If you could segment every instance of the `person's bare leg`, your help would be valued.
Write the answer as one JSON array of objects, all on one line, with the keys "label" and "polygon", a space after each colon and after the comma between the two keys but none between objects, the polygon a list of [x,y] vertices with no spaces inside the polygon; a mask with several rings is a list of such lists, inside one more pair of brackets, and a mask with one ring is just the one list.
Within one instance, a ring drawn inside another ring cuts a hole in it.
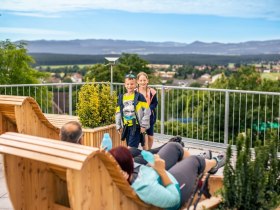
[{"label": "person's bare leg", "polygon": [[148,142],[147,140],[148,144],[146,145],[148,145],[148,149],[151,149],[154,141],[154,136],[147,135]]},{"label": "person's bare leg", "polygon": [[204,173],[209,171],[214,167],[217,165],[217,161],[214,159],[210,159],[212,160],[205,159],[205,166]]},{"label": "person's bare leg", "polygon": [[190,156],[191,154],[189,150],[185,148],[183,148],[184,152],[183,158],[186,158]]},{"label": "person's bare leg", "polygon": [[149,150],[150,148],[149,149],[149,144],[147,143],[149,143],[148,139],[148,135],[144,135],[145,139],[144,142],[145,140],[145,145],[141,148],[144,150]]}]

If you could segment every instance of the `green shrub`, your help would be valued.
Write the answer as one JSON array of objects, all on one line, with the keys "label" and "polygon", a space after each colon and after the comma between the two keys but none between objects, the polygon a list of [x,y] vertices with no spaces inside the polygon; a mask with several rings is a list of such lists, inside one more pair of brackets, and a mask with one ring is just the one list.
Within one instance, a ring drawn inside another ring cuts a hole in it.
[{"label": "green shrub", "polygon": [[253,156],[250,147],[250,133],[245,137],[241,133],[238,137],[236,146],[237,150],[235,168],[232,163],[232,150],[231,146],[228,147],[226,164],[224,170],[224,188],[222,193],[224,201],[221,207],[223,209],[257,209],[272,209],[276,207],[280,204],[280,161],[277,157],[278,138],[277,135],[270,135],[270,141],[267,141],[265,145],[261,145],[259,140],[255,147],[255,155]]},{"label": "green shrub", "polygon": [[110,124],[114,123],[115,115],[116,103],[117,97],[115,91],[111,96],[110,91],[110,84],[96,84],[94,80],[91,84],[87,79],[87,84],[83,85],[79,93],[77,108],[77,113],[83,126],[84,127],[88,127],[92,128],[96,127]]}]

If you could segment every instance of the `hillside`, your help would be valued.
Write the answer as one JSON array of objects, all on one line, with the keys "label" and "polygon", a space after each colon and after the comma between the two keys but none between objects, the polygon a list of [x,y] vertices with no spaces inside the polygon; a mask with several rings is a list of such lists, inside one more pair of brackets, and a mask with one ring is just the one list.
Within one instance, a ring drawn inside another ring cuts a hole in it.
[{"label": "hillside", "polygon": [[247,55],[270,54],[280,54],[280,40],[258,41],[253,41],[238,43],[220,43],[216,42],[210,43],[201,42],[197,41],[189,44],[185,43],[169,42],[156,42],[134,41],[103,39],[88,39],[86,40],[72,40],[66,41],[48,40],[26,41],[27,47],[29,53],[47,53],[62,54],[85,55],[117,54],[126,53],[135,53],[143,55],[154,54],[196,54],[219,55]]},{"label": "hillside", "polygon": [[[150,63],[155,64],[166,64],[201,65],[205,64],[212,65],[226,65],[229,63],[243,64],[254,63],[258,63],[262,61],[280,61],[280,54],[266,55],[243,55],[239,56],[219,55],[208,55],[186,54],[150,54],[148,55],[140,55],[140,57],[146,60]],[[37,53],[32,53],[31,56],[35,59],[36,63],[35,65],[67,65],[84,64],[105,63],[105,57],[109,57],[113,54],[101,55],[77,55],[59,54]],[[119,55],[112,55],[115,56],[121,56]]]}]

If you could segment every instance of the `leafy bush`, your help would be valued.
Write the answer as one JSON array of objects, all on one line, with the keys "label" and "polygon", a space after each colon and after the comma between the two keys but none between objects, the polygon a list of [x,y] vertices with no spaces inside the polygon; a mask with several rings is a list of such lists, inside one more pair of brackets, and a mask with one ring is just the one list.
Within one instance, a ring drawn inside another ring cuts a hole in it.
[{"label": "leafy bush", "polygon": [[88,127],[92,128],[96,127],[110,124],[114,123],[117,98],[115,91],[111,96],[110,91],[110,84],[96,84],[94,80],[91,84],[88,80],[85,85],[83,85],[79,93],[77,108],[77,113],[83,126],[84,127]]},{"label": "leafy bush", "polygon": [[224,201],[222,205],[222,209],[271,209],[280,204],[280,161],[277,157],[278,137],[272,134],[270,136],[271,141],[267,141],[265,145],[260,145],[260,140],[255,147],[255,152],[254,159],[250,147],[250,135],[245,136],[240,134],[237,140],[237,149],[236,166],[232,166],[232,150],[231,146],[228,147],[226,164],[224,170],[224,188],[223,193]]}]

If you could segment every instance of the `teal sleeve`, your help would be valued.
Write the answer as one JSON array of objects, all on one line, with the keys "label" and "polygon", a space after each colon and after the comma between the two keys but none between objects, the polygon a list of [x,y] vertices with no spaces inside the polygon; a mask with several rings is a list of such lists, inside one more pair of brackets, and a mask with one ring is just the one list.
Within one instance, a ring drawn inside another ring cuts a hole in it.
[{"label": "teal sleeve", "polygon": [[143,187],[143,188],[137,190],[136,192],[137,194],[140,198],[142,200],[146,203],[162,208],[170,208],[176,206],[177,206],[180,201],[180,195],[175,185],[176,184],[171,184],[166,187],[158,183],[154,183],[153,185]]},{"label": "teal sleeve", "polygon": [[[142,201],[143,200],[145,203],[150,204],[162,208],[171,208],[180,204],[180,194],[177,188],[175,183],[173,183],[165,187],[159,183],[159,177],[155,171],[152,172],[153,171],[149,169],[142,174],[140,174],[140,177],[136,179],[132,186],[135,191]],[[146,172],[150,172],[151,173],[144,173]],[[140,167],[143,168],[143,166]]]}]

